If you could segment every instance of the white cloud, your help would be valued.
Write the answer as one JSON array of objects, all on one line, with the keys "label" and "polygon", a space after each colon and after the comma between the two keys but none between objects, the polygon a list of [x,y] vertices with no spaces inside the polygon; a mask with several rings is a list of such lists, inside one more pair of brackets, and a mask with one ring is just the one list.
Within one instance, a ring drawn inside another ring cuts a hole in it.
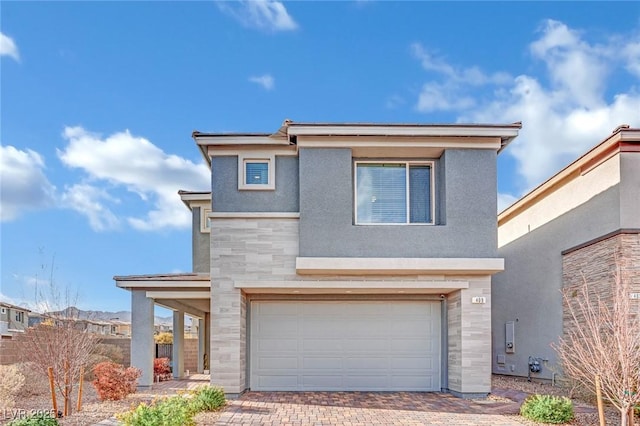
[{"label": "white cloud", "polygon": [[190,215],[177,194],[178,189],[206,190],[209,186],[210,173],[206,164],[198,164],[175,155],[167,154],[146,139],[132,135],[129,131],[115,133],[105,138],[79,127],[66,127],[62,136],[69,142],[63,150],[58,150],[59,159],[67,166],[84,170],[93,185],[85,184],[75,185],[67,189],[65,202],[78,204],[66,206],[80,211],[88,217],[94,229],[109,229],[117,225],[118,221],[105,203],[118,201],[103,190],[99,190],[95,182],[105,182],[115,187],[123,187],[136,194],[143,200],[153,202],[153,209],[149,211],[145,217],[128,217],[127,222],[135,229],[149,231],[167,228],[185,228],[191,225]]},{"label": "white cloud", "polygon": [[20,60],[19,52],[17,47],[13,39],[0,32],[0,56],[9,56],[18,61]]},{"label": "white cloud", "polygon": [[45,164],[41,155],[33,150],[21,150],[9,145],[0,147],[0,221],[8,221],[16,219],[22,212],[49,207],[55,204],[55,188],[44,174]]},{"label": "white cloud", "polygon": [[[458,69],[426,52],[418,44],[411,47],[424,68],[440,74],[445,82],[439,83],[427,83],[418,97],[417,108],[424,112],[438,109],[458,111],[460,122],[505,123],[523,121],[523,127],[519,136],[502,155],[512,155],[516,161],[518,177],[518,192],[523,193],[539,184],[607,136],[614,128],[624,123],[640,127],[640,93],[632,77],[630,86],[614,94],[606,94],[612,72],[627,72],[636,77],[640,74],[640,35],[628,36],[614,35],[597,43],[589,43],[580,32],[556,21],[548,20],[543,24],[537,37],[528,45],[532,59],[544,63],[546,76],[523,75],[507,80],[504,73],[487,74],[476,67]],[[473,86],[481,83],[497,85],[487,100],[480,98]],[[509,201],[507,194],[502,194],[502,203]]]},{"label": "white cloud", "polygon": [[117,229],[121,222],[109,208],[105,206],[101,200],[118,203],[118,200],[113,197],[104,189],[84,183],[85,184],[76,184],[66,188],[61,200],[64,205],[86,216],[89,220],[91,228],[96,231],[104,231]]},{"label": "white cloud", "polygon": [[442,111],[446,111],[466,109],[471,107],[475,104],[475,100],[471,97],[460,94],[456,86],[449,84],[440,84],[431,82],[424,84],[418,98],[417,109],[422,112]]},{"label": "white cloud", "polygon": [[261,86],[266,90],[269,91],[275,88],[275,81],[273,77],[269,74],[264,74],[266,75],[258,76],[251,76],[248,80],[253,83],[255,83]]},{"label": "white cloud", "polygon": [[422,112],[464,110],[471,108],[476,104],[475,99],[467,94],[469,87],[477,87],[489,85],[501,86],[507,84],[514,79],[506,72],[498,72],[491,74],[484,73],[479,67],[475,66],[464,68],[455,67],[426,49],[420,43],[413,43],[411,47],[412,54],[419,60],[424,70],[431,74],[441,81],[431,81],[423,85],[416,106],[417,110]]},{"label": "white cloud", "polygon": [[297,29],[298,25],[293,18],[287,11],[282,2],[271,0],[241,0],[236,2],[221,1],[216,3],[219,9],[233,17],[246,27],[269,32],[282,31],[289,31]]},{"label": "white cloud", "polygon": [[505,209],[518,200],[518,197],[516,197],[510,194],[504,193],[498,193],[497,202],[497,209],[498,213]]}]

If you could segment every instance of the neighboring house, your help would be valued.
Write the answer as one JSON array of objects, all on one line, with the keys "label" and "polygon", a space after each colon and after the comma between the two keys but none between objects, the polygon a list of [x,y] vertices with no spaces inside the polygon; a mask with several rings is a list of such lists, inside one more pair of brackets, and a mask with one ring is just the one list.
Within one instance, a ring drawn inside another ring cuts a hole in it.
[{"label": "neighboring house", "polygon": [[16,333],[21,333],[25,331],[28,326],[29,314],[31,311],[25,308],[0,301],[0,336],[10,336]]},{"label": "neighboring house", "polygon": [[[606,298],[611,296],[609,284],[613,281],[617,261],[622,268],[622,273],[632,284],[634,292],[640,293],[640,130],[621,126],[602,142],[498,215],[499,255],[506,260],[505,271],[495,275],[492,291],[493,305],[493,369],[494,373],[552,379],[560,369],[555,351],[550,345],[562,335],[568,320],[563,304],[561,292],[562,288],[578,288],[586,279],[592,292]],[[530,373],[530,364],[536,370],[541,371]]]},{"label": "neighboring house", "polygon": [[[286,123],[274,134],[218,134],[194,132],[192,136],[212,169],[212,193],[180,191],[180,196],[193,213],[193,273],[115,277],[118,286],[132,291],[132,365],[142,369],[141,386],[151,385],[153,303],[174,309],[174,329],[183,329],[184,312],[199,318],[198,330],[204,365],[210,364],[212,384],[224,387],[226,394],[237,395],[246,390],[274,390],[447,391],[464,398],[488,394],[491,388],[491,275],[503,270],[504,262],[497,254],[496,200],[496,155],[519,133],[520,123],[501,125],[436,125]],[[181,343],[174,338],[174,360],[180,373]]]},{"label": "neighboring house", "polygon": [[111,328],[111,334],[113,335],[127,337],[131,337],[131,323],[117,320],[110,320]]}]

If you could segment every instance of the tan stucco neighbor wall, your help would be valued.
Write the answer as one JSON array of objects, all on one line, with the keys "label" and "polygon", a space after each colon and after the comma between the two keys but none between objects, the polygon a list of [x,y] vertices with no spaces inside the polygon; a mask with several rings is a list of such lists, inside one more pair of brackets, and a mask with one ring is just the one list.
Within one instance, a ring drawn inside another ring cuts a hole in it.
[{"label": "tan stucco neighbor wall", "polygon": [[[211,384],[224,387],[226,394],[239,394],[250,386],[247,376],[247,295],[235,283],[261,281],[280,282],[303,281],[326,282],[346,281],[362,283],[385,280],[399,286],[407,282],[435,281],[464,282],[466,288],[448,294],[449,389],[455,394],[490,393],[491,357],[491,280],[489,275],[446,275],[362,276],[358,275],[338,276],[296,275],[296,258],[298,254],[298,218],[213,218],[211,222],[211,294]],[[486,298],[486,303],[472,304],[472,296],[482,296]],[[374,289],[368,294],[378,294]]]}]

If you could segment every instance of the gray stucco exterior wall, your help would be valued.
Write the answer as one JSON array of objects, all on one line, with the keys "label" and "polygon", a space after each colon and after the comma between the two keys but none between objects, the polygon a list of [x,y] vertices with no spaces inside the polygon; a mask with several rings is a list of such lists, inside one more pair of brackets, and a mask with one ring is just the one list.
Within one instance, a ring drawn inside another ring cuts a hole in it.
[{"label": "gray stucco exterior wall", "polygon": [[[505,258],[505,271],[494,275],[492,286],[493,362],[493,373],[524,376],[528,375],[528,356],[548,359],[540,373],[533,376],[551,380],[554,370],[558,372],[556,352],[549,346],[562,335],[563,314],[561,290],[562,286],[562,251],[614,231],[620,228],[620,205],[619,186],[613,186],[576,208],[502,247],[498,251],[499,255]],[[515,321],[515,354],[505,354],[505,325],[507,321]],[[497,355],[505,355],[505,364],[497,364]]]},{"label": "gray stucco exterior wall", "polygon": [[354,195],[353,188],[353,160],[350,148],[326,149],[304,148],[299,150],[300,173],[300,256],[337,257],[472,257],[497,257],[496,206],[496,152],[491,150],[447,150],[435,166],[437,215],[436,225],[372,225],[354,225],[353,212]]},{"label": "gray stucco exterior wall", "polygon": [[276,169],[275,190],[238,190],[238,157],[234,156],[212,157],[212,201],[216,212],[299,212],[298,185],[298,158],[293,156],[276,156]]},{"label": "gray stucco exterior wall", "polygon": [[210,234],[201,232],[201,228],[200,224],[202,211],[200,207],[194,207],[192,210],[192,271],[198,273],[210,273]]}]

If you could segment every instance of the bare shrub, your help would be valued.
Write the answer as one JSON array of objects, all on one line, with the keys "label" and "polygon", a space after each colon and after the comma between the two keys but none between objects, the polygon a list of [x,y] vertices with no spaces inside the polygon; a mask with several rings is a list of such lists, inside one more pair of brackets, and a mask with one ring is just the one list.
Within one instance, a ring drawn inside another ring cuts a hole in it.
[{"label": "bare shrub", "polygon": [[[57,287],[54,279],[55,257],[53,257],[50,266],[48,283],[42,292],[39,287],[38,277],[36,274],[36,304],[43,313],[44,321],[26,331],[22,344],[26,360],[33,363],[44,378],[48,377],[48,367],[53,368],[55,389],[62,395],[64,401],[63,410],[64,416],[72,414],[71,395],[74,387],[80,379],[82,369],[88,366],[89,358],[97,343],[97,339],[87,330],[86,322],[79,318],[80,311],[74,307],[77,301],[77,295],[73,297],[67,287],[63,292]],[[41,268],[46,271],[45,264]]]},{"label": "bare shrub", "polygon": [[621,426],[627,426],[633,407],[640,404],[640,329],[640,313],[635,301],[630,300],[631,287],[629,278],[622,271],[621,266],[618,262],[616,273],[610,283],[610,297],[604,299],[589,292],[589,285],[585,279],[580,289],[564,289],[563,299],[570,318],[569,326],[559,344],[554,346],[561,361],[564,372],[569,378],[591,389],[595,389],[596,376],[600,377],[603,397],[619,410],[621,415]]},{"label": "bare shrub", "polygon": [[0,408],[10,408],[14,406],[15,398],[18,393],[19,393],[25,382],[25,377],[20,372],[17,366],[13,365],[0,365]]},{"label": "bare shrub", "polygon": [[47,378],[42,373],[34,363],[28,362],[21,362],[23,363],[14,364],[25,378],[25,386],[23,386],[16,396],[20,398],[23,397],[45,395],[49,394],[50,390]]}]

